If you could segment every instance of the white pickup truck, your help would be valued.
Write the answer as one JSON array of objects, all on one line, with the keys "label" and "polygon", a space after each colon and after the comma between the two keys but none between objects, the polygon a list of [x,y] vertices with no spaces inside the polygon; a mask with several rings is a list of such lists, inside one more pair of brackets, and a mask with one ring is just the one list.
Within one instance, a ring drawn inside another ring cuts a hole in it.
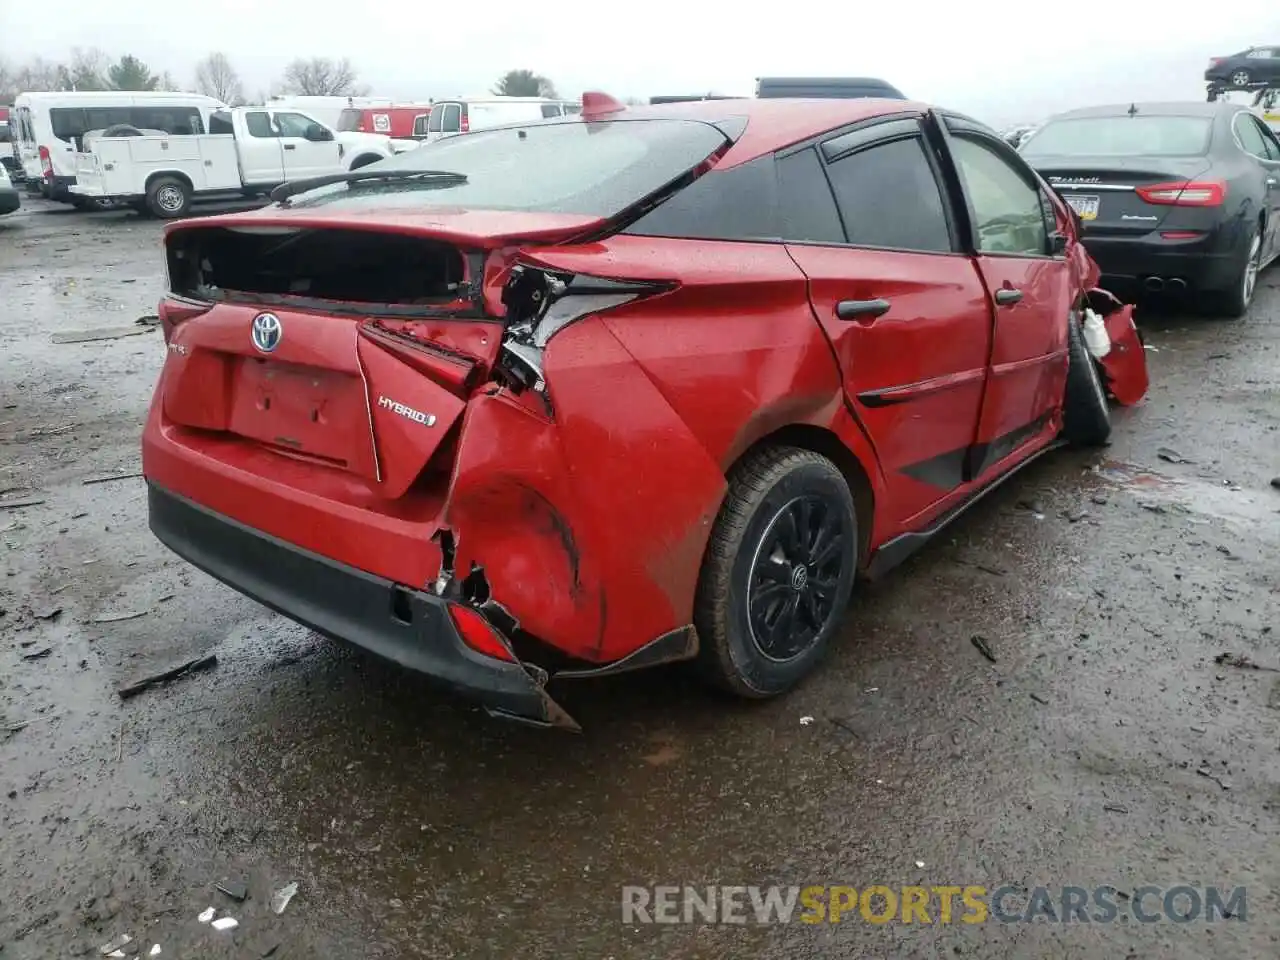
[{"label": "white pickup truck", "polygon": [[337,132],[304,112],[266,107],[239,107],[210,114],[208,131],[174,135],[119,125],[84,135],[84,149],[76,155],[76,181],[70,188],[72,195],[101,203],[127,205],[165,219],[187,216],[193,203],[267,194],[280,183],[352,170],[419,146],[418,142],[356,132]]}]

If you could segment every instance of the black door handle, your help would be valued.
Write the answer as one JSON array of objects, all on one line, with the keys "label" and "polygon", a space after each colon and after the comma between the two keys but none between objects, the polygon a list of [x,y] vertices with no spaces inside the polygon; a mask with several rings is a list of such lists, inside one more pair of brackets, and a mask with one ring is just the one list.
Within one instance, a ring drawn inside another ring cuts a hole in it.
[{"label": "black door handle", "polygon": [[1020,302],[1023,297],[1023,293],[1019,290],[1008,288],[1002,288],[996,292],[994,298],[997,305],[1011,305]]},{"label": "black door handle", "polygon": [[885,314],[891,307],[890,301],[882,298],[866,300],[848,300],[837,302],[835,311],[837,318],[841,320],[872,320]]},{"label": "black door handle", "polygon": [[286,150],[295,150],[297,145],[292,144],[286,144],[282,146]]}]

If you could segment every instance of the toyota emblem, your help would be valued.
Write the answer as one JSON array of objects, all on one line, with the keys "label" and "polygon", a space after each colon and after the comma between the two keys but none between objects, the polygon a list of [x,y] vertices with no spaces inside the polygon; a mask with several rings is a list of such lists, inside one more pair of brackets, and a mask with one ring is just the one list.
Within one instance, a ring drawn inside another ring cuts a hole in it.
[{"label": "toyota emblem", "polygon": [[271,313],[261,313],[253,319],[251,331],[251,337],[254,347],[262,352],[267,353],[273,352],[278,346],[282,338],[282,324],[278,317]]}]

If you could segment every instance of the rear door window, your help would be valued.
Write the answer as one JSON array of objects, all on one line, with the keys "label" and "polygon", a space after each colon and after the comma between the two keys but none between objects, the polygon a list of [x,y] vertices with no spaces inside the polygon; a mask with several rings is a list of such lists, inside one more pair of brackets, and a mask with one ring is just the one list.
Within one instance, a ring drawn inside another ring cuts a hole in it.
[{"label": "rear door window", "polygon": [[461,105],[456,103],[445,104],[441,126],[441,132],[446,133],[456,133],[461,131]]},{"label": "rear door window", "polygon": [[246,127],[251,136],[257,138],[277,138],[277,133],[271,122],[270,116],[264,111],[255,111],[245,114]]},{"label": "rear door window", "polygon": [[428,131],[428,127],[430,115],[427,114],[423,115],[419,115],[414,118],[412,134],[415,138],[425,136]]},{"label": "rear door window", "polygon": [[553,118],[561,115],[561,108],[559,104],[541,104],[541,111],[543,118]]},{"label": "rear door window", "polygon": [[444,104],[437,104],[432,107],[428,122],[428,133],[438,133],[442,132],[442,128],[444,108]]},{"label": "rear door window", "polygon": [[845,236],[834,196],[815,148],[809,147],[797,153],[779,159],[777,167],[779,182],[779,218],[784,239],[795,242],[826,244],[844,244]]},{"label": "rear door window", "polygon": [[342,110],[339,116],[337,126],[337,130],[341,132],[352,132],[358,130],[363,114],[363,110],[347,108]]},{"label": "rear door window", "polygon": [[952,252],[953,246],[941,192],[918,135],[872,145],[837,160],[827,168],[848,242],[860,246],[942,253]]}]

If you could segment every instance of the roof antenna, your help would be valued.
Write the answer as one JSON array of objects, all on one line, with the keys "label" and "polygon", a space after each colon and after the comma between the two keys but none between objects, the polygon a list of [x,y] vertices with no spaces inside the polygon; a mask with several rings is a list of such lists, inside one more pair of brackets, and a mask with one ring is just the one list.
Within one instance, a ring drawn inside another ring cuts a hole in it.
[{"label": "roof antenna", "polygon": [[1127,112],[1130,117],[1134,116],[1138,113],[1138,109],[1135,104],[1131,103],[1131,105]]}]

